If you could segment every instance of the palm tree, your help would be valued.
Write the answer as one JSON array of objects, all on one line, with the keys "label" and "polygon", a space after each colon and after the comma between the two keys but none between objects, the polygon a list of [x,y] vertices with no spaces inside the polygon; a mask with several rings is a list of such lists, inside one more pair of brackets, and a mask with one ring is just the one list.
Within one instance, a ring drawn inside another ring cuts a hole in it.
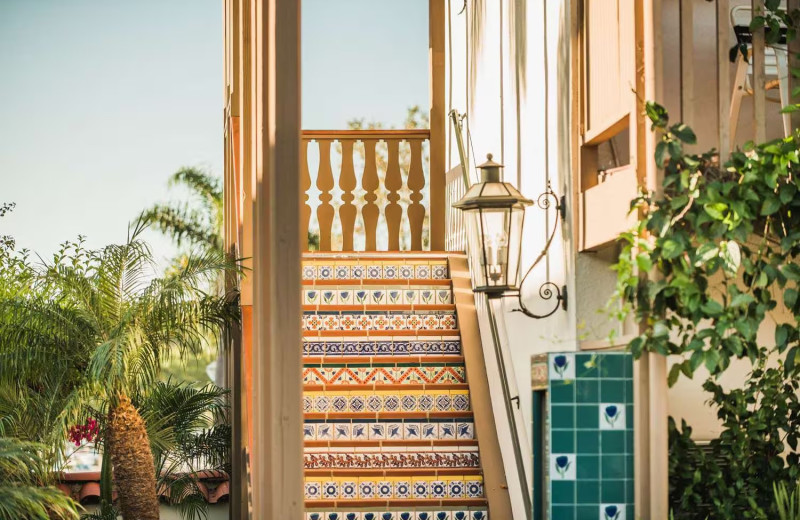
[{"label": "palm tree", "polygon": [[0,520],[77,520],[79,516],[77,504],[60,490],[52,485],[50,467],[39,455],[45,448],[44,446],[6,437],[0,437]]},{"label": "palm tree", "polygon": [[224,214],[224,195],[220,179],[208,172],[195,167],[183,167],[173,174],[168,181],[170,187],[181,186],[187,189],[193,198],[191,203],[156,204],[142,213],[141,219],[145,224],[150,224],[172,238],[180,248],[185,245],[198,246],[210,250],[223,252],[224,244],[222,233]]},{"label": "palm tree", "polygon": [[122,513],[125,519],[147,520],[159,518],[155,467],[146,423],[131,397],[142,393],[157,381],[162,362],[173,354],[182,358],[199,353],[208,339],[238,316],[229,298],[207,293],[210,282],[234,267],[218,250],[211,248],[187,255],[185,263],[166,276],[157,277],[152,252],[140,238],[145,223],[139,221],[131,230],[125,244],[108,246],[96,251],[84,250],[80,242],[64,249],[64,253],[41,271],[34,285],[44,288],[48,297],[40,300],[0,302],[0,355],[3,359],[0,375],[20,373],[37,376],[37,365],[46,366],[62,335],[69,345],[80,345],[84,363],[76,363],[83,377],[76,379],[65,399],[65,405],[56,422],[62,432],[85,419],[87,404],[93,403],[107,412],[107,420],[103,430],[105,453],[110,455]]},{"label": "palm tree", "polygon": [[185,383],[177,383],[170,380],[158,383],[137,400],[137,406],[146,422],[154,456],[158,488],[171,504],[177,506],[184,519],[189,520],[207,518],[207,500],[201,489],[201,480],[209,475],[224,478],[230,475],[231,430],[227,420],[227,391],[211,383],[198,388]]}]

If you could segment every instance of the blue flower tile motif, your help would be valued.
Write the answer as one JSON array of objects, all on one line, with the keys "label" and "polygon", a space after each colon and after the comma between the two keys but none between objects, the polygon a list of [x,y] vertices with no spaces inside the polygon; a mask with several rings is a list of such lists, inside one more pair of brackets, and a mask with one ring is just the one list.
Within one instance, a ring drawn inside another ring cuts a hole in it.
[{"label": "blue flower tile motif", "polygon": [[399,519],[402,520],[413,520],[412,515],[412,513],[408,512],[402,512],[401,514],[400,512]]},{"label": "blue flower tile motif", "polygon": [[327,520],[339,520],[339,514],[334,512],[328,514]]},{"label": "blue flower tile motif", "polygon": [[624,404],[618,403],[603,403],[599,405],[599,424],[601,430],[624,430],[626,426],[625,408]]},{"label": "blue flower tile motif", "polygon": [[347,513],[345,516],[346,520],[358,520],[359,516],[357,513],[356,513],[350,512],[352,513]]},{"label": "blue flower tile motif", "polygon": [[467,520],[467,513],[463,511],[457,511],[453,513],[453,520]]},{"label": "blue flower tile motif", "polygon": [[306,300],[306,304],[316,304],[319,300],[319,291],[310,290],[305,292]]},{"label": "blue flower tile motif", "polygon": [[375,304],[380,304],[385,303],[386,299],[386,294],[384,291],[380,290],[376,290],[372,291],[372,303]]},{"label": "blue flower tile motif", "polygon": [[320,520],[321,516],[319,513],[309,513],[308,515],[308,519],[311,520]]},{"label": "blue flower tile motif", "polygon": [[381,520],[394,520],[394,517],[393,513],[389,512],[386,512],[381,515]]},{"label": "blue flower tile motif", "polygon": [[363,520],[376,520],[376,516],[375,513],[374,513],[368,512],[370,513],[364,513],[363,518]]},{"label": "blue flower tile motif", "polygon": [[550,378],[553,380],[571,380],[575,378],[575,359],[574,354],[568,353],[563,354],[550,354]]},{"label": "blue flower tile motif", "polygon": [[449,512],[443,511],[441,511],[436,513],[436,520],[451,520],[450,517]]},{"label": "blue flower tile motif", "polygon": [[353,305],[353,291],[347,290],[344,291],[340,290],[338,296],[338,300],[339,304],[344,305]]},{"label": "blue flower tile motif", "polygon": [[472,516],[471,520],[486,520],[487,516],[485,512],[480,510],[478,511],[472,511]]},{"label": "blue flower tile motif", "polygon": [[625,520],[625,509],[623,505],[619,504],[600,504],[600,513],[599,520]]},{"label": "blue flower tile motif", "polygon": [[424,291],[420,291],[420,302],[424,304],[430,304],[432,303],[433,295],[434,295],[433,291],[429,290],[422,290]]},{"label": "blue flower tile motif", "polygon": [[395,305],[400,303],[401,291],[397,290],[391,290],[387,292],[387,295],[389,303]]},{"label": "blue flower tile motif", "polygon": [[431,515],[427,512],[417,512],[416,515],[416,519],[414,520],[431,520]]},{"label": "blue flower tile motif", "polygon": [[575,480],[576,476],[576,471],[575,454],[551,454],[550,475],[551,480]]},{"label": "blue flower tile motif", "polygon": [[322,294],[323,302],[328,305],[330,305],[336,303],[336,292],[334,291],[323,291]]}]

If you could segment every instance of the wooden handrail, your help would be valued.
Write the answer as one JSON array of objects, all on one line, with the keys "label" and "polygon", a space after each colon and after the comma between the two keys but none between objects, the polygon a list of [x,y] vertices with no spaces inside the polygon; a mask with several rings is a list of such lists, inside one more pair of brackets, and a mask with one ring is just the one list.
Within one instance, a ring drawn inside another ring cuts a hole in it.
[{"label": "wooden handrail", "polygon": [[347,138],[356,139],[360,138],[377,139],[396,139],[400,138],[419,139],[430,139],[430,129],[359,129],[357,130],[302,130],[302,139],[336,139]]}]

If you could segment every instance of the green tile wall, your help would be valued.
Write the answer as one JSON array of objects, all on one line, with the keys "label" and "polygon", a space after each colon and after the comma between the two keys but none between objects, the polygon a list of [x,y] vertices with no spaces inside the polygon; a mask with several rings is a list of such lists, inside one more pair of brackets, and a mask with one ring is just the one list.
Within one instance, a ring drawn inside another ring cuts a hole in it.
[{"label": "green tile wall", "polygon": [[[578,353],[554,353],[534,359],[534,373],[547,378],[534,389],[539,402],[544,401],[545,413],[534,413],[534,421],[545,422],[543,435],[536,438],[540,446],[534,446],[535,472],[539,474],[539,490],[534,489],[534,504],[540,504],[534,514],[535,520],[634,520],[633,429],[633,359],[629,353]],[[534,423],[534,431],[543,425]]]}]

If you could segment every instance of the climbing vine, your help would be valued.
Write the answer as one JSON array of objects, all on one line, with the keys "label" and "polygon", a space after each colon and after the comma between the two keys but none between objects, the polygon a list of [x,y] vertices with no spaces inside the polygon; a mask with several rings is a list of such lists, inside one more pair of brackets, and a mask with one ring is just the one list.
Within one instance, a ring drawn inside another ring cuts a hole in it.
[{"label": "climbing vine", "polygon": [[[654,160],[663,173],[662,189],[657,193],[642,193],[630,206],[642,216],[634,229],[620,235],[621,251],[614,268],[617,272],[614,312],[621,321],[631,315],[643,326],[628,347],[637,358],[645,352],[676,356],[667,377],[671,386],[681,377],[693,378],[703,367],[709,375],[702,387],[720,422],[721,435],[701,451],[691,437],[691,424],[670,422],[670,501],[676,519],[776,518],[774,485],[795,489],[800,477],[800,399],[800,198],[800,132],[764,143],[749,143],[721,165],[717,152],[689,153],[686,146],[698,144],[693,130],[680,123],[671,123],[666,110],[656,103],[646,103],[646,113],[658,138]],[[780,10],[778,1],[766,1],[765,11],[752,18],[751,31],[764,30],[768,44],[777,42],[783,34],[791,42],[800,16]],[[752,369],[738,388],[725,389],[717,379],[735,359],[749,360]],[[784,112],[800,111],[800,103],[783,107]],[[792,70],[793,77],[800,77],[800,71]]]}]

